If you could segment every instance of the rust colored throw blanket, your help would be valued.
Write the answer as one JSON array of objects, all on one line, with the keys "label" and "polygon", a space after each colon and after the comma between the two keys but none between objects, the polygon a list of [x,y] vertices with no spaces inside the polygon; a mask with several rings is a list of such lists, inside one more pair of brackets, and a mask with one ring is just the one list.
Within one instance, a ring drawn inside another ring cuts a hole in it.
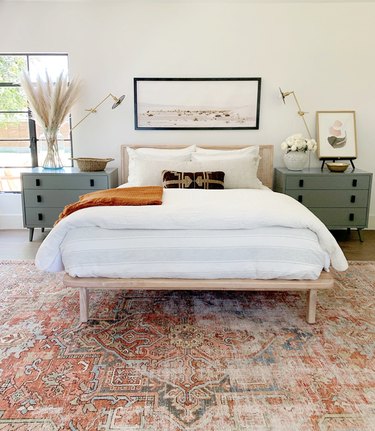
[{"label": "rust colored throw blanket", "polygon": [[64,209],[60,214],[58,219],[55,223],[55,225],[63,218],[76,211],[82,209],[95,206],[130,206],[153,205],[158,205],[162,204],[163,187],[158,186],[148,186],[144,187],[114,188],[113,189],[101,190],[83,195],[79,197],[79,201],[75,202],[64,207]]}]

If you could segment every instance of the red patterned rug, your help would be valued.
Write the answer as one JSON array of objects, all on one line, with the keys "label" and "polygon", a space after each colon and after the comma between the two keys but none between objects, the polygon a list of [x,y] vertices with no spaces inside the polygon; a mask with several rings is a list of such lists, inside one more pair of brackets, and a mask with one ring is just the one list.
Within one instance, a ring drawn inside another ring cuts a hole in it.
[{"label": "red patterned rug", "polygon": [[335,274],[337,282],[335,290],[319,293],[317,316],[318,324],[310,325],[305,322],[305,297],[300,293],[230,292],[98,292],[92,295],[90,315],[95,318],[86,325],[78,325],[79,305],[78,292],[62,287],[62,274],[46,274],[37,270],[31,261],[1,261],[0,269],[0,430],[141,431],[375,431],[375,367],[374,312],[375,262],[351,262],[348,272]]}]

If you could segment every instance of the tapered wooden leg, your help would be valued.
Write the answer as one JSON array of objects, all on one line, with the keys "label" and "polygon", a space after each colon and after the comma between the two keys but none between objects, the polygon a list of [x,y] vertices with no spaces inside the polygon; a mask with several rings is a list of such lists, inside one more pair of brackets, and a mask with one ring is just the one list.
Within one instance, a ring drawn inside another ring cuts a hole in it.
[{"label": "tapered wooden leg", "polygon": [[86,288],[80,288],[80,319],[81,323],[85,323],[88,321],[89,305],[89,296],[88,289]]},{"label": "tapered wooden leg", "polygon": [[316,315],[317,295],[317,289],[310,289],[307,293],[307,314],[306,318],[308,323],[312,324],[316,322]]}]

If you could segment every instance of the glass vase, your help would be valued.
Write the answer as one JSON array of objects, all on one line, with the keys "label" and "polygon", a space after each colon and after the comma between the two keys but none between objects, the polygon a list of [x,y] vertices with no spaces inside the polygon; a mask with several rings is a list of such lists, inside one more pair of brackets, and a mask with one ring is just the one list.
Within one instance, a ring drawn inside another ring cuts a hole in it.
[{"label": "glass vase", "polygon": [[286,166],[289,170],[296,171],[302,170],[305,168],[308,161],[308,156],[307,152],[294,151],[290,151],[284,155],[284,162]]},{"label": "glass vase", "polygon": [[45,129],[44,134],[46,142],[47,150],[46,156],[42,166],[45,169],[59,169],[63,168],[63,164],[60,158],[58,146],[57,132],[46,130]]}]

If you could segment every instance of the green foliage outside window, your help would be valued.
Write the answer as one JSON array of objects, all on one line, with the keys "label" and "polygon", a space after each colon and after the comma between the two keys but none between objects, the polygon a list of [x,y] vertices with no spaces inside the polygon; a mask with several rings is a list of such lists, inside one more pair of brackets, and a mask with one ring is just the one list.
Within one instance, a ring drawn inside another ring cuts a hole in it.
[{"label": "green foliage outside window", "polygon": [[25,56],[18,56],[10,55],[12,56],[2,55],[0,58],[0,83],[8,83],[19,84],[19,78],[20,74],[23,70],[27,68],[26,60]]},{"label": "green foliage outside window", "polygon": [[[20,111],[27,112],[27,101],[24,93],[19,85],[19,77],[21,73],[26,67],[26,58],[23,56],[0,56],[0,111]],[[6,127],[6,122],[11,121],[15,114],[4,112],[2,116],[4,122],[0,122],[0,127]]]}]

